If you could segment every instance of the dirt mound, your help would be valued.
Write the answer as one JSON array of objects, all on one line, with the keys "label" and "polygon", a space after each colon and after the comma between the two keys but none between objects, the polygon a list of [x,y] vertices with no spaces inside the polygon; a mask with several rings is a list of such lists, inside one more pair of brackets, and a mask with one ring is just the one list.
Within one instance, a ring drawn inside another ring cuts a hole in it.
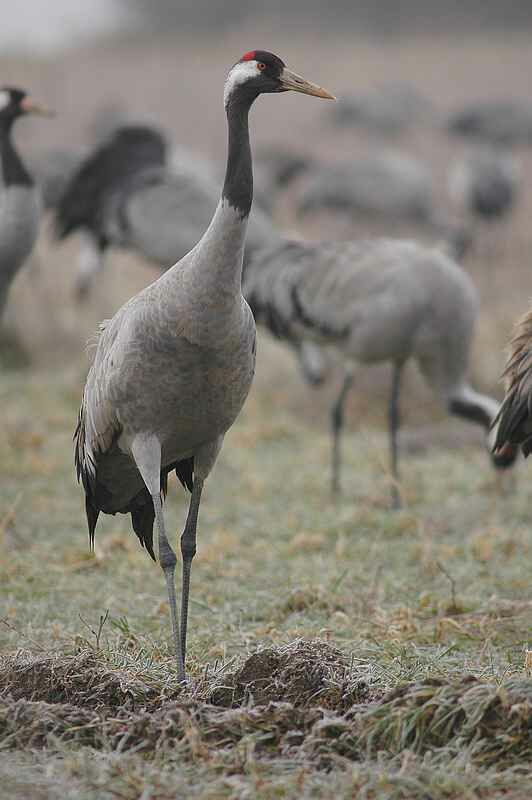
[{"label": "dirt mound", "polygon": [[370,691],[367,683],[357,677],[343,653],[326,642],[319,640],[300,640],[280,648],[263,650],[251,655],[237,671],[225,677],[224,685],[215,687],[208,700],[215,705],[236,707],[251,702],[256,705],[272,702],[288,702],[297,707],[320,707],[340,712],[359,702],[369,699]]},{"label": "dirt mound", "polygon": [[5,661],[0,671],[0,743],[2,747],[55,747],[60,740],[105,750],[156,752],[178,748],[185,758],[211,758],[218,747],[237,758],[240,742],[253,740],[257,757],[269,758],[282,754],[300,762],[311,760],[318,768],[329,769],[339,757],[353,762],[382,753],[392,758],[408,752],[420,755],[445,751],[452,758],[466,752],[476,766],[489,768],[495,761],[500,768],[519,765],[532,753],[532,678],[513,678],[498,686],[468,675],[456,680],[433,679],[407,684],[379,697],[340,651],[323,641],[298,641],[284,647],[265,649],[249,656],[240,668],[220,682],[219,673],[182,688],[175,684],[175,698],[170,699],[167,686],[150,686],[125,672],[100,662],[96,653],[35,659],[19,654]]}]

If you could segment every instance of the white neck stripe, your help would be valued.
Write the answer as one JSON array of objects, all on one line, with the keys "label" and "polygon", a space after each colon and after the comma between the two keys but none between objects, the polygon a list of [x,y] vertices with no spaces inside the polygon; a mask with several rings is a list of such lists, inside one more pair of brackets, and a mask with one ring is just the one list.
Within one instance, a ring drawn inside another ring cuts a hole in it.
[{"label": "white neck stripe", "polygon": [[231,69],[227,77],[224,88],[224,106],[227,107],[231,95],[236,87],[255,77],[257,77],[260,73],[257,60],[248,60],[250,61],[239,62]]}]

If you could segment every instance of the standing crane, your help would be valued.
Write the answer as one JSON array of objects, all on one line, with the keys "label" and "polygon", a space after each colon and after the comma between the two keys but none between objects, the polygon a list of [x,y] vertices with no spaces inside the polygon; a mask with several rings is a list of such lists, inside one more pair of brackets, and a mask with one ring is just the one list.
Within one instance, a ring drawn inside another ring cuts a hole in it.
[{"label": "standing crane", "polygon": [[[332,349],[344,363],[344,380],[331,410],[332,450],[332,490],[338,492],[341,466],[341,434],[343,429],[345,402],[353,382],[353,363],[391,362],[393,370],[388,414],[393,507],[400,506],[398,458],[399,398],[403,366],[411,358],[416,361],[429,386],[450,413],[483,426],[487,433],[500,407],[495,400],[474,390],[467,379],[472,339],[478,304],[477,292],[468,275],[439,249],[425,247],[410,241],[377,239],[364,241],[307,243],[288,241],[257,256],[245,272],[243,290],[257,321],[263,323],[276,336],[290,343],[298,353],[304,375],[313,384],[323,379],[323,348]],[[493,461],[496,467],[509,467],[513,459],[495,455]]]},{"label": "standing crane", "polygon": [[39,193],[32,178],[14,147],[11,137],[13,124],[18,118],[31,113],[49,115],[50,111],[32,101],[25,91],[12,87],[2,87],[0,91],[0,317],[5,307],[9,289],[16,274],[31,252],[37,238],[40,218],[40,200]]},{"label": "standing crane", "polygon": [[[75,437],[75,464],[85,491],[89,539],[92,544],[99,513],[131,513],[133,529],[153,559],[153,524],[157,524],[159,562],[166,578],[179,680],[184,680],[189,591],[192,560],[196,552],[196,529],[203,485],[216,460],[225,435],[241,409],[251,385],[255,363],[255,322],[241,291],[242,263],[247,224],[252,202],[253,185],[248,116],[251,105],[261,93],[277,93],[291,90],[318,97],[334,99],[327,91],[290,71],[281,59],[271,53],[257,50],[246,53],[230,70],[225,85],[224,100],[228,126],[228,159],[222,195],[208,229],[196,246],[161,277],[127,302],[110,321],[101,324],[98,344],[85,387]],[[172,470],[192,495],[181,541],[183,565],[181,611],[179,629],[174,578],[176,557],[166,535],[162,503]]]}]

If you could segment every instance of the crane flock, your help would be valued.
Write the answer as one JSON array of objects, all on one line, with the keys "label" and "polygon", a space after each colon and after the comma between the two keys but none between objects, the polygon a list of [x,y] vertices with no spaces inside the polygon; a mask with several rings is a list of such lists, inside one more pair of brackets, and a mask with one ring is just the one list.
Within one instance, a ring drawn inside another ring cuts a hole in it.
[{"label": "crane flock", "polygon": [[[50,153],[43,187],[44,207],[53,213],[57,240],[78,234],[82,243],[75,282],[78,299],[86,299],[112,247],[134,251],[163,272],[100,325],[95,351],[85,383],[74,440],[75,470],[84,490],[90,544],[101,514],[130,514],[132,529],[153,560],[158,560],[166,582],[178,679],[184,682],[191,573],[203,487],[220,453],[225,435],[240,414],[254,378],[256,351],[255,320],[295,352],[308,383],[322,384],[329,354],[342,366],[342,379],[330,412],[332,443],[331,487],[335,494],[340,489],[342,440],[347,398],[356,380],[355,365],[388,362],[392,369],[388,416],[392,508],[401,507],[398,436],[400,424],[399,402],[405,364],[412,358],[445,411],[484,427],[493,465],[500,470],[512,466],[520,448],[526,457],[532,449],[532,313],[518,324],[506,370],[507,392],[502,404],[471,386],[472,342],[480,302],[474,282],[438,239],[457,241],[464,228],[454,226],[435,198],[433,176],[427,164],[403,153],[377,150],[345,162],[324,164],[311,154],[272,146],[258,155],[257,186],[260,207],[252,211],[253,177],[248,114],[259,94],[292,91],[325,99],[335,99],[328,91],[290,71],[279,57],[265,50],[251,50],[229,70],[223,92],[228,134],[226,169],[220,197],[216,169],[188,151],[174,149],[166,133],[152,125],[120,121],[89,150]],[[530,140],[530,109],[502,103],[465,108],[447,119],[449,133],[483,141],[483,146],[458,159],[449,173],[449,194],[462,215],[490,220],[508,215],[519,199],[520,175],[510,146]],[[0,315],[5,307],[10,286],[35,244],[43,211],[38,186],[12,143],[12,126],[21,115],[50,112],[32,102],[23,90],[5,86],[0,92]],[[300,241],[287,238],[273,215],[278,194],[294,183],[297,219],[324,210],[364,222],[377,217],[386,228],[398,220],[422,227],[433,243],[388,237],[342,241]],[[434,124],[434,111],[415,91],[395,86],[378,94],[343,100],[331,116],[337,125],[361,127],[390,139],[413,126],[416,116]],[[181,539],[182,571],[180,612],[175,587],[176,556],[168,538],[163,505],[172,472],[191,496]]]}]

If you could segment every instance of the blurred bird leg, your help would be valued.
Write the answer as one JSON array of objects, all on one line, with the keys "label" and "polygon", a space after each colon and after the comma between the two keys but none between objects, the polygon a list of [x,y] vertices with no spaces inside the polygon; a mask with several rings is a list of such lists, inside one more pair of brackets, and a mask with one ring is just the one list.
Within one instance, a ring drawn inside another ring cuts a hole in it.
[{"label": "blurred bird leg", "polygon": [[341,435],[344,425],[344,411],[346,398],[353,382],[353,370],[349,365],[345,371],[344,377],[340,391],[331,409],[331,427],[333,439],[332,448],[332,478],[331,489],[333,496],[337,496],[340,492],[341,451]]},{"label": "blurred bird leg", "polygon": [[87,232],[80,232],[80,249],[78,257],[78,266],[75,281],[75,295],[78,302],[82,302],[87,299],[91,290],[93,282],[97,274],[103,271],[105,264],[104,254],[95,239],[93,235]]},{"label": "blurred bird leg", "polygon": [[307,341],[302,341],[299,346],[298,354],[300,367],[304,378],[310,385],[315,386],[321,385],[327,377],[328,367],[327,357],[322,348],[313,342]]},{"label": "blurred bird leg", "polygon": [[403,365],[402,363],[397,363],[393,365],[392,384],[392,388],[389,407],[390,460],[390,464],[392,479],[392,508],[396,510],[401,508],[401,498],[399,490],[398,455],[398,435],[400,423],[399,403],[400,383]]}]

